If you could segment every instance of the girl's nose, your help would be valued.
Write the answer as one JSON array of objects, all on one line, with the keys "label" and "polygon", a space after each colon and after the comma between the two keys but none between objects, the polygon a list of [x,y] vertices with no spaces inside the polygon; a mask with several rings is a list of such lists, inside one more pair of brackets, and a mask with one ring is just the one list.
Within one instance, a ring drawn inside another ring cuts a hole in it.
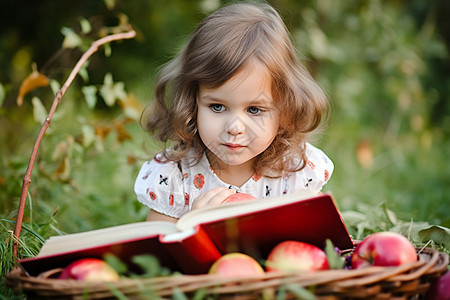
[{"label": "girl's nose", "polygon": [[225,129],[228,134],[233,135],[238,135],[244,133],[246,127],[244,122],[239,117],[235,117],[235,118],[229,121]]}]

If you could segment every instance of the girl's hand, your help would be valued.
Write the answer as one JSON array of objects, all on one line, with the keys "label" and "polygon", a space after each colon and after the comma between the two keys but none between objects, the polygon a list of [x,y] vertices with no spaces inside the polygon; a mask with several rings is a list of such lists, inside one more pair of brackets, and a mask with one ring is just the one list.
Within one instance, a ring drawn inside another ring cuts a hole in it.
[{"label": "girl's hand", "polygon": [[223,187],[217,187],[207,192],[202,194],[195,199],[192,205],[192,210],[195,209],[206,206],[213,205],[219,205],[228,197],[236,193],[236,190],[231,188],[231,189]]}]

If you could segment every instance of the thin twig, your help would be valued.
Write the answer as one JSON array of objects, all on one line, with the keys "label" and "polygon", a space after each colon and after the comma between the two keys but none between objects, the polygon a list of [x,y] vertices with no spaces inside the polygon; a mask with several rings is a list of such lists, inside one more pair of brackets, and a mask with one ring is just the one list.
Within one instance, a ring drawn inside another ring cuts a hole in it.
[{"label": "thin twig", "polygon": [[14,235],[17,238],[14,243],[13,248],[13,253],[15,258],[18,259],[18,245],[17,241],[20,235],[28,190],[31,180],[31,175],[37,155],[38,149],[55,111],[59,103],[81,68],[92,55],[98,50],[100,46],[113,41],[134,38],[137,33],[133,30],[130,31],[107,36],[93,42],[89,49],[83,54],[69,75],[66,81],[58,92],[57,92],[47,117],[43,123],[33,148],[28,166],[23,181],[22,190],[18,209],[16,222],[15,226]]}]

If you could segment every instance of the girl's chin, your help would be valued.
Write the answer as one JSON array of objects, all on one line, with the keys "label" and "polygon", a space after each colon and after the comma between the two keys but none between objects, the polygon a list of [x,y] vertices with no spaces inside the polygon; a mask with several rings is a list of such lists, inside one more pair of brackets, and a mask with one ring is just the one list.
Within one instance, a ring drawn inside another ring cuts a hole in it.
[{"label": "girl's chin", "polygon": [[228,157],[224,158],[219,158],[220,162],[219,161],[219,165],[226,166],[240,166],[253,163],[252,162],[253,158],[245,159],[239,158],[235,159],[231,159]]},{"label": "girl's chin", "polygon": [[255,157],[244,155],[241,153],[213,153],[212,151],[208,151],[207,156],[211,166],[214,168],[225,168],[231,166],[241,166],[245,164],[251,164]]}]

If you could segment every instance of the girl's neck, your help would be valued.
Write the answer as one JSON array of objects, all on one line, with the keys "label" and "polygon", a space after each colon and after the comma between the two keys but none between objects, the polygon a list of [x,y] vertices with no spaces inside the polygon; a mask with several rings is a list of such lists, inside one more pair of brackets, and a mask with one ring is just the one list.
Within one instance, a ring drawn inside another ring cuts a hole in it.
[{"label": "girl's neck", "polygon": [[231,185],[235,186],[240,187],[248,181],[254,174],[253,161],[251,160],[239,165],[231,165],[225,164],[218,159],[210,156],[215,155],[208,151],[206,153],[211,167],[216,175],[224,182]]}]

